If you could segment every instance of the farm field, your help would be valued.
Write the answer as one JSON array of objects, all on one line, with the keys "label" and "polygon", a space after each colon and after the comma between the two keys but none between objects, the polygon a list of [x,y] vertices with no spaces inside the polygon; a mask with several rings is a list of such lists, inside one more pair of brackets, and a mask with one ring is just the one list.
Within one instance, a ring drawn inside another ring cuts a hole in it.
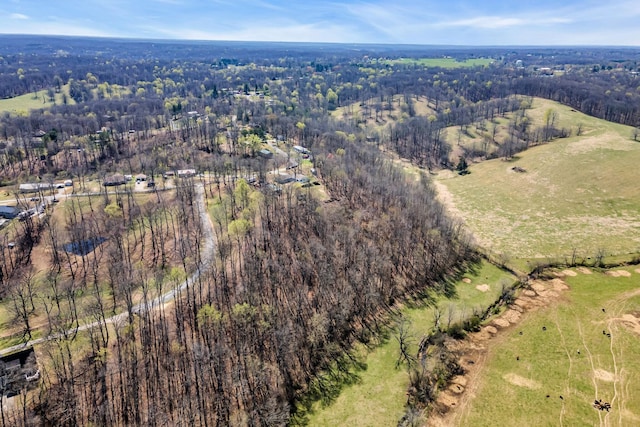
[{"label": "farm field", "polygon": [[[357,372],[359,379],[356,384],[345,387],[335,401],[324,407],[318,402],[314,405],[309,417],[309,426],[326,426],[347,425],[370,426],[395,426],[404,413],[406,401],[406,392],[409,382],[406,367],[395,368],[399,350],[399,345],[393,332],[383,343],[368,353],[365,348],[358,348],[367,367],[365,370]],[[467,274],[464,279],[456,284],[457,297],[451,299],[439,298],[436,304],[442,315],[442,322],[446,322],[450,312],[454,323],[471,315],[474,309],[483,309],[496,300],[502,289],[502,285],[511,285],[516,278],[484,261],[476,270]],[[433,330],[435,306],[418,307],[406,308],[402,311],[403,316],[409,320],[412,339],[415,348],[423,336]]]},{"label": "farm field", "polygon": [[385,62],[391,65],[395,64],[416,65],[427,67],[438,67],[450,69],[483,66],[487,66],[494,62],[494,60],[487,58],[476,58],[459,61],[453,58],[422,58],[418,59],[414,58],[402,58],[394,60],[388,60]]},{"label": "farm field", "polygon": [[[564,290],[539,292],[555,292],[543,306],[523,315],[520,322],[506,329],[486,343],[488,355],[479,372],[470,400],[458,407],[454,417],[446,420],[445,424],[483,426],[506,425],[532,426],[547,425],[596,425],[627,426],[640,424],[640,401],[636,398],[640,392],[639,372],[640,332],[640,270],[636,266],[606,272],[592,271],[582,268],[565,271],[556,280]],[[595,399],[611,405],[610,411],[594,408]]]},{"label": "farm field", "polygon": [[[590,117],[551,101],[535,99],[531,110],[526,113],[536,123],[541,123],[544,112],[552,108],[558,115],[557,127],[575,130],[580,125],[583,134],[562,139],[528,149],[509,161],[495,159],[471,165],[469,175],[461,176],[449,171],[440,171],[436,181],[442,197],[452,212],[460,216],[475,236],[479,245],[494,253],[503,254],[510,259],[565,258],[576,250],[578,257],[592,257],[600,250],[606,255],[620,255],[638,252],[640,245],[640,189],[637,185],[636,166],[640,160],[640,144],[631,139],[632,128]],[[514,167],[521,168],[519,172],[514,171]]]},{"label": "farm field", "polygon": [[[41,90],[41,91],[30,93],[15,97],[6,99],[0,99],[0,112],[20,113],[21,112],[25,113],[33,109],[38,109],[51,107],[54,103],[49,101],[46,90]],[[60,93],[55,94],[55,104],[60,106],[63,102],[63,94],[67,95],[67,104],[75,104],[75,102],[69,95],[69,85],[64,85]]]}]

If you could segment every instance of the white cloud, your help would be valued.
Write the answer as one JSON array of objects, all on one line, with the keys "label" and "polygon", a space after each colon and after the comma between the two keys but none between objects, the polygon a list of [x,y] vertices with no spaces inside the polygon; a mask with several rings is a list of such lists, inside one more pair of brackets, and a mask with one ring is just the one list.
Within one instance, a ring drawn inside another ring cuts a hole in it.
[{"label": "white cloud", "polygon": [[29,18],[28,16],[23,14],[17,13],[13,13],[9,15],[10,19],[17,20],[28,20]]},{"label": "white cloud", "polygon": [[509,18],[494,16],[482,16],[473,18],[437,23],[435,27],[468,27],[486,29],[492,29],[510,27],[521,25],[525,22],[521,19],[517,18]]},{"label": "white cloud", "polygon": [[206,40],[245,41],[319,42],[333,42],[337,43],[344,42],[367,42],[350,28],[332,24],[323,23],[302,24],[291,23],[278,26],[250,26],[228,31],[215,31],[187,28],[143,27],[146,37],[165,37],[179,39]]},{"label": "white cloud", "polygon": [[489,16],[481,16],[472,18],[452,21],[441,22],[435,25],[437,27],[468,27],[482,29],[497,29],[504,28],[527,25],[541,26],[548,25],[564,24],[572,22],[570,19],[553,17],[511,17]]}]

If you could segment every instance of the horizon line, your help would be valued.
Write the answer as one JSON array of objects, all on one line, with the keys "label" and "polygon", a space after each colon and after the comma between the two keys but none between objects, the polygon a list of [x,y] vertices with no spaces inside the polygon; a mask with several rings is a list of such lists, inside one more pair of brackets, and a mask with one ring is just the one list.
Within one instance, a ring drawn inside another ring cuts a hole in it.
[{"label": "horizon line", "polygon": [[640,49],[640,45],[583,44],[488,44],[484,45],[464,44],[433,44],[411,43],[371,42],[337,42],[315,41],[284,41],[239,40],[217,39],[146,38],[142,37],[118,36],[48,34],[14,33],[4,33],[0,31],[0,37],[20,37],[43,38],[89,39],[154,43],[154,42],[171,43],[233,43],[278,44],[301,45],[324,45],[347,46],[402,46],[419,47],[442,48],[596,48],[600,49],[609,48]]}]

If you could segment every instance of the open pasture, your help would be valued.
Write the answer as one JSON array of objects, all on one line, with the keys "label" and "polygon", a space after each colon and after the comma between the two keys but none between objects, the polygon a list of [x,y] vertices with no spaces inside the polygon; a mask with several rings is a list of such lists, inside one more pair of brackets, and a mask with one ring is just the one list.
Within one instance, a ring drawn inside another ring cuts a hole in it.
[{"label": "open pasture", "polygon": [[459,68],[467,68],[479,66],[488,66],[495,60],[488,58],[473,58],[462,61],[448,57],[443,57],[441,58],[403,58],[392,60],[388,60],[385,62],[391,65],[397,64],[408,65],[417,65],[427,67],[437,67],[450,69]]},{"label": "open pasture", "polygon": [[[547,300],[552,302],[524,314],[521,322],[505,330],[485,344],[489,352],[476,378],[475,390],[466,403],[459,407],[453,420],[448,420],[454,425],[490,426],[501,425],[535,426],[546,425],[584,425],[623,426],[638,425],[640,421],[639,381],[640,361],[637,357],[640,351],[640,270],[636,266],[607,272],[589,271],[585,267],[561,272],[564,290],[558,291]],[[611,406],[608,412],[604,406],[594,405],[596,400]],[[541,292],[555,292],[537,287]]]},{"label": "open pasture", "polygon": [[471,174],[462,177],[447,170],[440,173],[437,180],[441,196],[451,210],[462,218],[481,246],[488,250],[514,258],[568,257],[575,250],[579,257],[592,257],[600,250],[606,255],[634,254],[640,247],[640,188],[637,184],[637,165],[640,161],[640,143],[633,141],[631,128],[590,117],[556,103],[535,99],[534,108],[527,113],[535,123],[541,123],[545,110],[552,109],[557,113],[557,127],[575,128],[581,125],[582,133],[531,148],[511,160],[495,159],[475,164],[470,167]]},{"label": "open pasture", "polygon": [[71,104],[75,104],[75,102],[69,95],[69,89],[68,85],[64,85],[59,93],[56,93],[54,98],[56,102],[52,102],[47,95],[47,91],[43,90],[26,94],[11,98],[5,99],[0,99],[0,112],[19,113],[27,113],[29,110],[47,108],[55,105],[59,105],[63,104],[63,96],[67,95],[67,103]]}]

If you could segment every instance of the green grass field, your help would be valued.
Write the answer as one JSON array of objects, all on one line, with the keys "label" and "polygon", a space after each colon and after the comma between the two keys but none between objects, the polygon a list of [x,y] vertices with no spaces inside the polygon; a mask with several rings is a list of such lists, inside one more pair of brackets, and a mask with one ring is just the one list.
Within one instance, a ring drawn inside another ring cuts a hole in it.
[{"label": "green grass field", "polygon": [[[368,353],[362,348],[358,349],[366,363],[367,369],[359,372],[359,383],[345,387],[335,401],[325,408],[317,401],[309,418],[309,426],[396,426],[398,421],[403,415],[406,402],[406,392],[409,382],[405,367],[395,368],[399,350],[399,345],[392,333],[389,339]],[[502,289],[503,284],[511,285],[516,278],[488,263],[482,263],[477,270],[466,275],[467,280],[456,285],[457,298],[451,299],[441,298],[437,305],[442,315],[441,322],[446,324],[450,311],[452,320],[456,322],[472,314],[474,308],[484,308],[496,300]],[[422,337],[431,331],[434,325],[434,307],[405,308],[402,315],[411,322],[413,341],[416,346]]]},{"label": "green grass field", "polygon": [[[569,255],[575,247],[581,257],[593,256],[600,248],[608,255],[634,253],[640,249],[640,188],[637,184],[636,166],[640,161],[640,143],[631,140],[631,128],[590,117],[553,102],[535,99],[534,108],[527,113],[536,123],[540,123],[545,110],[552,108],[558,113],[558,126],[574,129],[581,123],[583,135],[556,140],[548,144],[535,147],[521,153],[511,161],[496,159],[471,165],[471,174],[462,177],[445,170],[439,174],[438,181],[449,207],[461,217],[483,247],[496,253],[503,253],[515,258],[563,257]],[[517,166],[527,171],[519,174],[511,169]]]},{"label": "green grass field", "polygon": [[[21,113],[25,113],[33,109],[38,109],[52,107],[54,103],[49,101],[46,89],[35,93],[30,93],[12,98],[4,99],[0,99],[0,112],[8,112],[16,114]],[[70,104],[75,104],[74,100],[68,95],[69,87],[65,85],[60,93],[55,94],[55,103],[60,106],[63,102],[63,94],[67,94],[67,102]]]},{"label": "green grass field", "polygon": [[[637,356],[640,352],[640,273],[637,267],[624,268],[625,276],[614,277],[598,272],[564,278],[571,289],[563,292],[554,304],[525,316],[520,324],[506,331],[489,346],[489,354],[474,398],[463,410],[454,425],[485,426],[508,425],[526,426],[579,425],[608,425],[623,426],[640,425],[640,360]],[[611,403],[611,412],[596,410],[592,405],[596,398]],[[603,330],[611,334],[611,339],[603,334]]]},{"label": "green grass field", "polygon": [[422,58],[418,59],[414,58],[402,58],[394,60],[387,60],[385,62],[391,65],[395,64],[414,65],[418,65],[426,67],[436,67],[452,69],[457,68],[461,68],[481,66],[487,66],[494,62],[494,59],[480,58],[468,59],[464,61],[459,61],[453,58]]}]

